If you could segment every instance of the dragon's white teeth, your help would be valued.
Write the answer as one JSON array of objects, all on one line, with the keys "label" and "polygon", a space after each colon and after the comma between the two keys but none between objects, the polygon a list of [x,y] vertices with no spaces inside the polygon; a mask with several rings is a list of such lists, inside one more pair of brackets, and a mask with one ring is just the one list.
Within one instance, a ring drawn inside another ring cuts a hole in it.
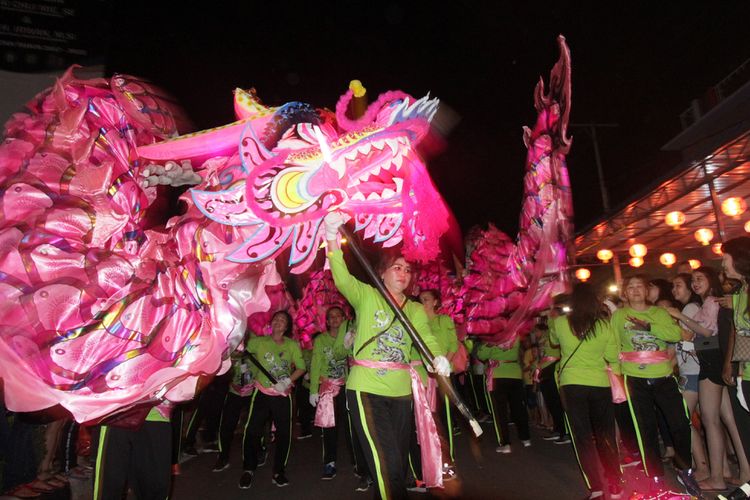
[{"label": "dragon's white teeth", "polygon": [[401,168],[403,161],[403,157],[402,155],[398,155],[393,158],[392,163],[396,168],[397,170]]},{"label": "dragon's white teeth", "polygon": [[393,155],[397,155],[400,147],[398,139],[388,139],[385,141],[390,150]]},{"label": "dragon's white teeth", "polygon": [[351,150],[344,154],[344,158],[349,160],[352,161],[356,159],[358,154],[358,150],[355,148],[351,149]]},{"label": "dragon's white teeth", "polygon": [[384,199],[390,198],[395,196],[396,194],[396,192],[390,189],[387,188],[383,190],[382,197]]},{"label": "dragon's white teeth", "polygon": [[365,141],[363,145],[359,146],[357,149],[358,152],[364,155],[366,155],[370,153],[372,147],[372,143],[369,141]]},{"label": "dragon's white teeth", "polygon": [[379,195],[375,192],[371,192],[367,197],[366,199],[369,201],[374,200],[379,200],[381,199]]},{"label": "dragon's white teeth", "polygon": [[365,197],[364,196],[361,192],[357,191],[357,192],[353,194],[351,198],[352,200],[365,201]]},{"label": "dragon's white teeth", "polygon": [[400,193],[403,189],[403,184],[404,180],[401,178],[394,178],[392,179],[396,186],[396,191]]}]

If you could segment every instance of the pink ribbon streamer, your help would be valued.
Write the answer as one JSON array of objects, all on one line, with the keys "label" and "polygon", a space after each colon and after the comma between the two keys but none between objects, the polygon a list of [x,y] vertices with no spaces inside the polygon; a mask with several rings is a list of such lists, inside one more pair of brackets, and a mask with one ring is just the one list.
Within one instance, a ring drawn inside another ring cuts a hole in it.
[{"label": "pink ribbon streamer", "polygon": [[632,352],[621,352],[618,358],[622,361],[644,364],[654,364],[670,360],[672,355],[667,351],[634,351]]},{"label": "pink ribbon streamer", "polygon": [[[545,356],[539,360],[538,364],[543,364],[547,362],[552,362],[557,361],[561,358],[552,356]],[[540,378],[541,370],[540,368],[536,368],[533,373],[532,378],[533,383],[540,383]]]},{"label": "pink ribbon streamer", "polygon": [[323,428],[330,428],[335,427],[335,410],[334,399],[340,392],[341,388],[345,382],[344,378],[331,379],[329,378],[323,378],[319,388],[319,398],[315,414],[314,425]]},{"label": "pink ribbon streamer", "polygon": [[352,360],[352,365],[375,369],[398,370],[408,370],[411,378],[412,391],[417,434],[421,449],[423,480],[428,488],[443,487],[441,446],[435,423],[427,399],[424,386],[421,381],[419,374],[410,365],[392,362],[381,362],[370,360],[356,360]]},{"label": "pink ribbon streamer", "polygon": [[[427,380],[426,392],[426,396],[431,412],[435,412],[437,408],[437,384],[434,378],[428,375]],[[423,362],[419,360],[411,361],[411,366],[415,367],[418,366],[422,366]]]},{"label": "pink ribbon streamer", "polygon": [[486,387],[488,392],[492,392],[494,388],[494,370],[499,364],[499,360],[489,360],[486,372],[485,371],[486,383]]}]

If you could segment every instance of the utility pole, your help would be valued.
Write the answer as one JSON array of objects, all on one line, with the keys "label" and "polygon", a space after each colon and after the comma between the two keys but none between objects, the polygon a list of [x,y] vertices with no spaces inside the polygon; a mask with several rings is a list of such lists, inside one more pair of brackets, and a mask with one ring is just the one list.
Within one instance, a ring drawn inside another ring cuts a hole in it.
[{"label": "utility pole", "polygon": [[616,123],[581,123],[579,124],[570,124],[570,127],[583,128],[590,134],[593,144],[599,184],[602,201],[605,214],[609,214],[610,210],[609,195],[605,183],[601,161],[597,137],[597,128],[614,128],[620,125]]}]

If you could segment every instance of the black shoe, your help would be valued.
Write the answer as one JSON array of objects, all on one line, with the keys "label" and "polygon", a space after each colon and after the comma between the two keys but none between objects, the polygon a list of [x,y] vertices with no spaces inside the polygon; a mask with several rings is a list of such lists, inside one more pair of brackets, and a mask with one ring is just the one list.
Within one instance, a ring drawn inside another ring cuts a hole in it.
[{"label": "black shoe", "polygon": [[361,476],[355,491],[362,492],[368,491],[373,482],[372,481],[371,479],[365,476]]},{"label": "black shoe", "polygon": [[330,480],[336,477],[336,469],[334,461],[324,465],[324,470],[321,479],[324,480]]},{"label": "black shoe", "polygon": [[452,428],[452,432],[454,436],[462,435],[461,434],[461,429],[459,426],[455,426]]},{"label": "black shoe", "polygon": [[297,435],[297,440],[303,440],[312,437],[312,433],[309,431],[303,431],[298,437]]},{"label": "black shoe", "polygon": [[686,490],[686,492],[693,496],[700,498],[702,496],[702,492],[696,480],[691,468],[686,469],[677,469],[677,477],[678,481],[683,485]]},{"label": "black shoe", "polygon": [[226,470],[230,465],[228,459],[220,456],[217,460],[217,461],[212,471],[215,472],[220,472]]},{"label": "black shoe", "polygon": [[257,460],[257,466],[260,467],[264,466],[266,464],[268,456],[268,449],[264,449],[259,452],[258,451]]},{"label": "black shoe", "polygon": [[199,455],[198,451],[197,451],[193,445],[189,446],[186,446],[183,450],[183,454],[186,455],[194,457]]},{"label": "black shoe", "polygon": [[242,474],[238,485],[240,489],[250,489],[254,475],[253,471],[249,471],[245,470]]},{"label": "black shoe", "polygon": [[273,476],[272,481],[275,485],[279,487],[283,487],[288,486],[289,482],[288,480],[283,473],[278,473]]}]

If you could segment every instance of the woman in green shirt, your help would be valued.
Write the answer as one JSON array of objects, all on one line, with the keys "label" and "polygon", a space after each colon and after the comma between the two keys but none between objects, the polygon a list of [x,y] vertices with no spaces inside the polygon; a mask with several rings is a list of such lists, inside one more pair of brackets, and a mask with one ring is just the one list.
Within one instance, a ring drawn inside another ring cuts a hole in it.
[{"label": "woman in green shirt", "polygon": [[259,368],[255,375],[255,390],[252,395],[243,438],[243,472],[238,485],[242,489],[250,488],[258,462],[262,436],[269,418],[273,420],[276,428],[273,473],[273,483],[280,487],[288,485],[285,469],[289,454],[291,441],[292,410],[291,391],[293,385],[305,372],[306,366],[298,343],[290,338],[292,330],[292,319],[287,311],[278,311],[271,317],[271,335],[253,337],[247,342],[246,350],[277,382],[273,383]]},{"label": "woman in green shirt", "polygon": [[665,418],[674,444],[675,452],[674,462],[679,481],[691,495],[700,496],[700,489],[695,478],[692,465],[690,421],[686,406],[672,372],[671,356],[668,343],[681,341],[681,329],[665,309],[650,305],[647,301],[648,278],[640,274],[624,279],[623,288],[628,305],[614,312],[611,323],[620,345],[621,370],[625,377],[625,385],[629,406],[633,419],[645,473],[652,480],[651,491],[656,494],[666,489],[663,478],[664,472],[658,441],[658,429],[654,406],[658,406]]},{"label": "woman in green shirt", "polygon": [[[409,437],[415,415],[412,409],[412,379],[408,365],[411,360],[411,339],[385,300],[375,288],[357,280],[348,271],[337,239],[338,229],[344,222],[344,214],[330,213],[324,218],[329,261],[335,284],[355,310],[358,320],[353,346],[352,366],[346,384],[346,396],[353,427],[363,446],[366,460],[376,486],[376,497],[386,499],[407,497],[406,473],[408,464]],[[440,375],[450,375],[450,364],[429,328],[427,317],[421,304],[408,300],[405,293],[411,281],[411,267],[402,256],[387,253],[378,266],[379,275],[389,293],[413,325],[435,357],[434,365]]]},{"label": "woman in green shirt", "polygon": [[619,374],[618,348],[616,339],[608,321],[601,317],[602,305],[590,284],[580,283],[575,286],[571,295],[571,312],[566,316],[558,316],[550,322],[550,339],[552,344],[559,344],[561,356],[559,376],[560,396],[566,413],[578,459],[584,478],[591,492],[589,498],[598,498],[604,495],[604,482],[599,475],[598,464],[600,460],[608,483],[609,497],[613,499],[620,498],[623,492],[620,482],[621,475],[615,428],[615,419],[609,379],[606,371],[608,363]]}]

